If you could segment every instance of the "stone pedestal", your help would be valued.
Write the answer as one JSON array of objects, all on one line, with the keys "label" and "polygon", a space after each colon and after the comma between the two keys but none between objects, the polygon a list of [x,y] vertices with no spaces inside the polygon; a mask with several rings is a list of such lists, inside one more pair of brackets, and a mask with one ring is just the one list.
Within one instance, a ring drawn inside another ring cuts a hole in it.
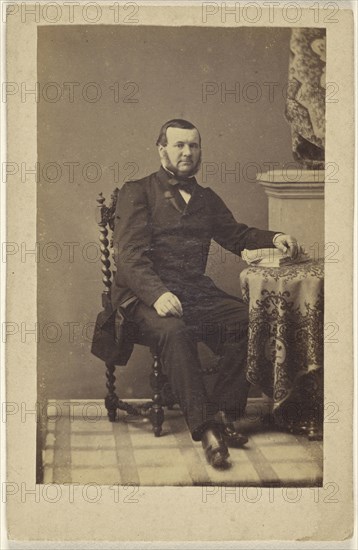
[{"label": "stone pedestal", "polygon": [[269,225],[270,230],[281,231],[295,236],[308,253],[315,259],[324,257],[324,170],[303,170],[299,171],[281,170],[273,170],[256,175],[258,182],[263,186],[268,197]]}]

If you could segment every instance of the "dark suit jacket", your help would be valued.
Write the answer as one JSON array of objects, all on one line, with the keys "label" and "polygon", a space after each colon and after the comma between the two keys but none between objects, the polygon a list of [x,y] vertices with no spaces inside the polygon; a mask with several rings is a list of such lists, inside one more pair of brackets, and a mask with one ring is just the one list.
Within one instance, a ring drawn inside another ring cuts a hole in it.
[{"label": "dark suit jacket", "polygon": [[100,313],[97,319],[92,348],[92,353],[108,363],[122,365],[127,363],[136,340],[134,327],[125,322],[125,306],[139,298],[150,307],[165,292],[170,291],[193,304],[203,296],[223,293],[205,273],[210,245],[212,239],[228,250],[239,256],[244,248],[250,249],[272,247],[275,232],[256,229],[237,222],[222,200],[212,189],[202,187],[195,181],[193,193],[188,204],[181,207],[177,193],[170,182],[171,176],[162,168],[157,172],[137,181],[126,182],[118,193],[113,241],[116,271],[111,290],[112,307]]},{"label": "dark suit jacket", "polygon": [[139,180],[126,183],[119,192],[115,217],[115,227],[113,237],[114,252],[117,272],[111,290],[112,304],[114,309],[137,297],[150,307],[165,292],[169,291],[179,294],[191,292],[193,299],[199,299],[198,291],[208,293],[221,292],[205,274],[210,244],[212,239],[226,249],[239,256],[244,248],[251,249],[273,247],[273,238],[275,232],[250,228],[246,225],[237,222],[220,197],[210,188],[204,188],[195,182],[194,190],[189,202],[182,211],[176,199],[173,187],[170,183],[171,176],[161,167],[159,171]]}]

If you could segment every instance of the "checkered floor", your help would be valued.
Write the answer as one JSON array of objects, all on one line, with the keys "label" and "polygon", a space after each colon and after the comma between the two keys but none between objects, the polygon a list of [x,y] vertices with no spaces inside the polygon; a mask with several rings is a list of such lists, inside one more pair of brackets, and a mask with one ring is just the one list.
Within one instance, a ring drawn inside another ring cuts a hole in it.
[{"label": "checkered floor", "polygon": [[215,484],[242,486],[316,486],[322,484],[323,470],[323,442],[310,442],[303,436],[296,436],[263,427],[262,417],[268,404],[259,399],[250,399],[246,416],[242,423],[242,432],[249,435],[249,442],[244,449],[230,449],[231,468],[223,471],[215,470],[207,464],[200,443],[193,442],[180,410],[166,411],[162,437],[154,438],[149,421],[145,418],[131,417],[121,412],[117,422],[109,423],[103,401],[49,401],[46,441],[43,452],[44,470],[43,483],[95,483],[103,485],[118,483],[123,484],[131,483],[145,486],[160,485],[178,485],[185,486]]}]

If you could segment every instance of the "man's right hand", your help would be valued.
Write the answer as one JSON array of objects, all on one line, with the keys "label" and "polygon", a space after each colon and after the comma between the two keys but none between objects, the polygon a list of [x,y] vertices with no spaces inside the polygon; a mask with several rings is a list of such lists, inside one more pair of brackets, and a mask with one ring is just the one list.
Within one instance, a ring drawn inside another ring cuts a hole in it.
[{"label": "man's right hand", "polygon": [[155,309],[159,316],[163,317],[170,316],[178,317],[182,317],[183,313],[182,306],[180,300],[174,294],[170,292],[166,292],[159,297],[153,305]]}]

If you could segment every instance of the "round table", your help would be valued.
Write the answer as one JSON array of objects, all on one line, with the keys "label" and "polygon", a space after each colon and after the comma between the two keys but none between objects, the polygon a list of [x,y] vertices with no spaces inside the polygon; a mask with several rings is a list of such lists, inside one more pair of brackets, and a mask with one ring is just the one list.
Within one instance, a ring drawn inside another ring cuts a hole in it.
[{"label": "round table", "polygon": [[249,321],[247,378],[253,384],[259,385],[264,393],[273,398],[273,413],[275,422],[294,431],[306,431],[310,439],[321,439],[323,378],[324,282],[324,263],[322,259],[294,265],[277,267],[251,266],[242,271],[240,279],[244,301],[249,305]]}]

